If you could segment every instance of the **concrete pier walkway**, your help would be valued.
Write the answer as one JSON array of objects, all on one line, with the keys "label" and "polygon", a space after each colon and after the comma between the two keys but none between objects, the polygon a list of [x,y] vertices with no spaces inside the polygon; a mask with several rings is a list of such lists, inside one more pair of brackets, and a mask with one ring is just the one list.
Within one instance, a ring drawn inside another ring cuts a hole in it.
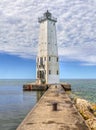
[{"label": "concrete pier walkway", "polygon": [[[74,105],[66,93],[65,93],[63,88],[59,85],[56,87],[55,85],[51,85],[51,86],[45,93],[41,98],[40,100],[32,110],[26,117],[24,120],[17,129],[18,130],[89,130],[89,129],[85,123],[85,122],[81,116],[78,112]],[[59,103],[57,105],[57,111],[52,110],[56,108],[53,108],[53,103],[55,102]]]}]

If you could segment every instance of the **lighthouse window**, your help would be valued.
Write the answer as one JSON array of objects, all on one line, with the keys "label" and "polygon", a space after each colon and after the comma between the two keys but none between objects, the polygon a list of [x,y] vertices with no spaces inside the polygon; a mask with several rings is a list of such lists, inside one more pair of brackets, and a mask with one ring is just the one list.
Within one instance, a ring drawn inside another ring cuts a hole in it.
[{"label": "lighthouse window", "polygon": [[51,61],[51,57],[49,57],[49,61]]},{"label": "lighthouse window", "polygon": [[51,70],[49,70],[49,74],[51,74]]},{"label": "lighthouse window", "polygon": [[40,65],[43,65],[43,57],[40,57]]},{"label": "lighthouse window", "polygon": [[46,57],[44,57],[45,62],[46,61]]},{"label": "lighthouse window", "polygon": [[58,61],[58,56],[57,58],[57,63]]},{"label": "lighthouse window", "polygon": [[59,73],[57,69],[57,71],[57,76]]}]

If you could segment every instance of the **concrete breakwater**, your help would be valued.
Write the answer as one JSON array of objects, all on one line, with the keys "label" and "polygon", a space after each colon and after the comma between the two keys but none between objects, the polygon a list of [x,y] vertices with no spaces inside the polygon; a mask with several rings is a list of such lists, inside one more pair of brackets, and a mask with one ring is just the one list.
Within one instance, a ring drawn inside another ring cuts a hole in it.
[{"label": "concrete breakwater", "polygon": [[36,105],[26,117],[23,121],[19,126],[17,129],[18,130],[89,130],[89,129],[84,120],[79,113],[75,107],[71,100],[65,92],[63,87],[60,86],[62,85],[51,85],[48,89],[44,94]]},{"label": "concrete breakwater", "polygon": [[[28,83],[23,85],[23,90],[26,91],[45,91],[51,86],[53,85],[51,84],[40,84],[32,83]],[[66,83],[62,83],[60,84],[64,89],[66,91],[71,91],[71,84]],[[56,85],[58,85],[57,83]]]}]

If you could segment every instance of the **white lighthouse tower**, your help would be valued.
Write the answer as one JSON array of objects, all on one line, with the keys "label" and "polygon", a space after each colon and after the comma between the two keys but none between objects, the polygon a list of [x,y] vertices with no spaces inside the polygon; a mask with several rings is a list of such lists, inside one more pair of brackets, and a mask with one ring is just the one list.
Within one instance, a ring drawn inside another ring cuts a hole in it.
[{"label": "white lighthouse tower", "polygon": [[38,48],[37,63],[37,70],[36,68],[37,76],[37,81],[39,84],[43,83],[50,84],[59,83],[59,68],[58,55],[57,40],[56,29],[56,25],[57,19],[53,17],[51,13],[48,11],[45,13],[44,13],[43,17],[39,18],[38,20],[40,24],[39,42]]}]

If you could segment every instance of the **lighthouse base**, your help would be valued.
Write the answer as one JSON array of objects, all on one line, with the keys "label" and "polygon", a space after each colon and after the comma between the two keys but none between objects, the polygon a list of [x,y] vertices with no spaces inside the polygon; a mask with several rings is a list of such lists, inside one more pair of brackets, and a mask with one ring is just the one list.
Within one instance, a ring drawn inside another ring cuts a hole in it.
[{"label": "lighthouse base", "polygon": [[59,84],[60,83],[59,76],[57,75],[49,75],[48,78],[47,84]]},{"label": "lighthouse base", "polygon": [[31,83],[27,83],[29,84],[24,84],[23,87],[23,91],[45,91],[49,88],[50,88],[51,85],[59,86],[58,85],[62,86],[65,91],[71,91],[71,85],[67,83],[51,84],[43,84]]}]

